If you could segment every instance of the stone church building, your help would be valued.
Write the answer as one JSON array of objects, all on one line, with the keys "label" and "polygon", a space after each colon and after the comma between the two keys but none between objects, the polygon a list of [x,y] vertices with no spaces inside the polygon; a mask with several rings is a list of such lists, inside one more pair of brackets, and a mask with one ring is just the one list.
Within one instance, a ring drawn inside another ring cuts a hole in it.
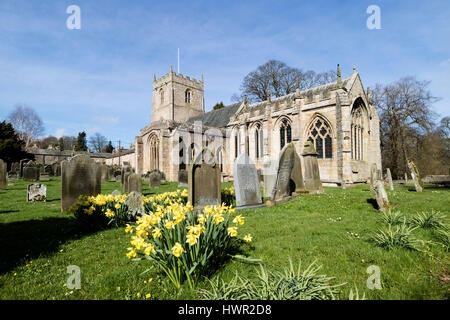
[{"label": "stone church building", "polygon": [[[262,169],[266,160],[276,161],[282,148],[292,140],[300,156],[306,141],[311,141],[315,146],[318,156],[321,180],[326,185],[339,185],[343,180],[348,184],[366,182],[370,176],[370,167],[374,162],[381,170],[381,158],[379,128],[380,123],[375,107],[371,104],[370,89],[364,90],[359,74],[355,68],[348,78],[342,79],[338,65],[338,81],[301,91],[297,83],[296,92],[277,98],[252,104],[248,100],[205,113],[203,75],[200,81],[171,71],[153,82],[152,122],[141,130],[135,140],[134,151],[122,156],[122,160],[129,162],[140,175],[155,169],[164,172],[168,180],[177,181],[179,170],[187,168],[194,157],[202,148],[214,145],[214,153],[224,178],[232,178],[234,161],[240,153],[246,152],[255,162],[258,169]],[[117,163],[117,154],[107,160],[108,164]]]}]

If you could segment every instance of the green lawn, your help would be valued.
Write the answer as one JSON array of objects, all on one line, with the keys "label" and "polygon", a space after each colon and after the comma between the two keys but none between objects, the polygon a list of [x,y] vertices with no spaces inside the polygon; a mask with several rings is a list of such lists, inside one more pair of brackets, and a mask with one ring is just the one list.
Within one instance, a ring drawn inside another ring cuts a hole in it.
[{"label": "green lawn", "polygon": [[[344,190],[337,188],[325,188],[325,195],[304,195],[289,202],[273,207],[241,211],[247,223],[240,228],[240,236],[249,233],[253,236],[253,242],[242,247],[242,253],[262,260],[267,269],[275,270],[288,265],[289,258],[305,267],[314,261],[323,266],[321,272],[335,278],[333,283],[346,283],[341,289],[339,298],[346,299],[351,288],[356,287],[370,299],[449,299],[450,255],[440,245],[431,244],[425,252],[402,249],[387,250],[375,246],[366,239],[370,233],[383,225],[379,220],[380,214],[374,207],[373,193],[368,186],[358,186]],[[84,229],[72,217],[60,212],[60,178],[52,178],[47,184],[47,203],[26,203],[26,182],[19,180],[14,185],[0,191],[0,299],[143,299],[147,293],[151,293],[151,299],[198,299],[197,294],[188,290],[186,285],[178,294],[167,279],[147,262],[130,261],[125,255],[129,246],[130,234],[125,234],[123,228],[104,230]],[[423,194],[414,192],[412,186],[395,185],[396,191],[387,191],[391,204],[409,217],[420,211],[439,210],[449,217],[450,199],[450,188],[428,186]],[[237,271],[242,276],[251,277],[255,276],[255,266],[231,259],[215,275],[229,281]],[[81,290],[69,290],[64,286],[69,275],[66,271],[69,265],[78,265],[81,270]],[[382,290],[370,290],[365,286],[368,275],[365,270],[371,265],[379,266],[382,284]],[[151,189],[144,183],[144,194],[158,193],[178,189],[175,183],[165,183],[158,189]],[[431,231],[420,229],[413,231],[417,238],[436,242]],[[121,188],[119,182],[102,183],[102,193],[108,193]],[[198,287],[206,287],[208,282],[202,281]],[[154,278],[150,284],[143,281]]]}]

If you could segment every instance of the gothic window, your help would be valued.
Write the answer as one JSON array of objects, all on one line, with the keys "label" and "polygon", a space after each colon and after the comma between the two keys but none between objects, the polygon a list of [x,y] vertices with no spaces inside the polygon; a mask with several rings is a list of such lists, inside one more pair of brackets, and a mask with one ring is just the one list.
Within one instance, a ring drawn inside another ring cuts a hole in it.
[{"label": "gothic window", "polygon": [[191,103],[191,98],[192,94],[190,90],[189,89],[185,91],[185,103]]},{"label": "gothic window", "polygon": [[255,154],[256,158],[260,158],[263,157],[263,131],[260,125],[258,123],[255,128]]},{"label": "gothic window", "polygon": [[150,140],[150,171],[152,170],[159,169],[159,143],[158,139],[156,135],[153,135]]},{"label": "gothic window", "polygon": [[281,124],[280,129],[280,149],[282,149],[285,145],[290,143],[292,139],[291,136],[291,126],[289,122],[285,119],[284,119]]},{"label": "gothic window", "polygon": [[319,117],[314,120],[310,126],[307,140],[312,142],[318,154],[318,158],[321,159],[325,158],[332,159],[332,140],[331,129],[327,122]]},{"label": "gothic window", "polygon": [[160,93],[160,104],[163,105],[164,103],[164,92],[161,88]]},{"label": "gothic window", "polygon": [[239,133],[237,132],[236,131],[234,139],[235,141],[234,140],[235,154],[235,158],[237,158],[239,154]]},{"label": "gothic window", "polygon": [[357,160],[364,160],[365,155],[364,154],[364,143],[365,121],[363,110],[361,106],[357,106],[352,110],[352,114],[351,119],[352,119],[351,126],[351,151],[352,159]]}]

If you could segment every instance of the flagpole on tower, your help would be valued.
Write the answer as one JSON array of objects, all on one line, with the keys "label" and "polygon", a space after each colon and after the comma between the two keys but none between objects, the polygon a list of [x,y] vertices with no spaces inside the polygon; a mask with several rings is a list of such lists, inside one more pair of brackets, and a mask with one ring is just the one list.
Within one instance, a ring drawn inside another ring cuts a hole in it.
[{"label": "flagpole on tower", "polygon": [[177,69],[179,75],[180,73],[180,50],[178,47],[178,68]]}]

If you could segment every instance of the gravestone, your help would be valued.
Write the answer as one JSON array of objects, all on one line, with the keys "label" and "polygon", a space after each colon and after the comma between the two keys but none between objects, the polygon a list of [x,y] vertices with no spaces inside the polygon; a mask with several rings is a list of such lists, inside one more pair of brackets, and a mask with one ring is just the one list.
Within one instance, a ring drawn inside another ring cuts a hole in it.
[{"label": "gravestone", "polygon": [[19,174],[20,170],[20,167],[18,162],[15,162],[11,164],[11,170],[9,171]]},{"label": "gravestone", "polygon": [[204,154],[211,152],[205,148],[202,152],[198,153],[194,161],[190,164],[188,174],[188,201],[196,208],[202,208],[206,206],[210,206],[221,205],[221,196],[220,165],[215,162],[215,157],[211,154],[207,154],[206,160]]},{"label": "gravestone", "polygon": [[417,168],[415,164],[412,160],[408,160],[408,167],[410,171],[411,176],[415,186],[416,191],[419,192],[423,192],[424,188],[424,185],[421,178]]},{"label": "gravestone", "polygon": [[128,188],[127,192],[130,193],[134,191],[135,192],[142,193],[142,181],[140,175],[138,174],[132,173],[134,174],[129,175],[128,180]]},{"label": "gravestone", "polygon": [[391,191],[395,190],[394,189],[392,177],[391,172],[389,168],[387,168],[386,177],[387,182]]},{"label": "gravestone", "polygon": [[18,173],[16,172],[9,172],[7,175],[7,179],[9,184],[13,185],[14,183],[18,178]]},{"label": "gravestone", "polygon": [[6,162],[4,162],[1,158],[0,160],[0,189],[6,189],[7,183],[7,166]]},{"label": "gravestone", "polygon": [[62,190],[61,204],[62,211],[69,209],[78,199],[80,195],[91,196],[95,196],[101,193],[101,184],[98,165],[87,155],[83,154],[79,154],[66,161],[62,161],[61,165],[62,169],[62,176],[61,180]]},{"label": "gravestone", "polygon": [[123,186],[125,178],[125,173],[132,173],[132,169],[131,166],[125,165],[126,166],[122,167],[121,172],[121,183]]},{"label": "gravestone", "polygon": [[46,165],[44,166],[44,170],[43,174],[45,174],[49,176],[53,176],[54,174],[52,165]]},{"label": "gravestone", "polygon": [[287,146],[291,145],[290,149],[291,148],[293,148],[294,152],[294,166],[291,173],[291,180],[294,182],[295,186],[295,193],[299,194],[300,193],[308,193],[305,186],[303,176],[300,157],[299,156],[297,152],[293,143],[292,142]]},{"label": "gravestone", "polygon": [[380,211],[385,211],[390,209],[390,206],[386,191],[385,192],[384,183],[382,180],[377,180],[374,186],[373,190],[375,194],[377,204]]},{"label": "gravestone", "polygon": [[25,165],[26,164],[31,160],[29,159],[22,159],[21,161],[20,159],[19,166],[20,174],[19,172],[20,177],[23,177],[23,169]]},{"label": "gravestone", "polygon": [[143,199],[141,194],[137,192],[134,191],[129,194],[124,202],[128,207],[128,215],[134,219],[138,217],[138,216],[142,216],[145,212],[145,209],[143,205],[142,206]]},{"label": "gravestone", "polygon": [[115,181],[118,182],[122,182],[122,176],[121,175],[117,175],[116,177],[115,175]]},{"label": "gravestone", "polygon": [[41,174],[39,178],[40,181],[49,181],[50,179],[50,175],[46,174]]},{"label": "gravestone", "polygon": [[408,184],[408,176],[406,172],[405,173],[405,184]]},{"label": "gravestone", "polygon": [[277,174],[278,166],[278,160],[270,158],[266,158],[264,161],[264,165],[262,175],[263,173],[264,187],[264,197],[271,197],[274,188],[276,183]]},{"label": "gravestone", "polygon": [[295,148],[289,147],[292,145],[288,143],[282,150],[279,158],[277,174],[275,186],[272,191],[271,200],[273,202],[288,200],[291,196],[295,189],[295,185],[291,178],[291,175],[294,167],[295,159]]},{"label": "gravestone", "polygon": [[151,188],[159,188],[161,183],[161,175],[157,172],[151,172],[149,178],[149,184]]},{"label": "gravestone", "polygon": [[370,171],[370,184],[372,191],[374,187],[375,186],[377,179],[377,165],[374,163],[372,163]]},{"label": "gravestone", "polygon": [[186,170],[182,169],[178,171],[178,186],[181,187],[187,187],[188,185],[188,172]]},{"label": "gravestone", "polygon": [[34,184],[29,184],[27,188],[27,202],[31,202],[42,201],[46,202],[46,194],[47,188],[45,184],[42,184],[36,183]]},{"label": "gravestone", "polygon": [[259,181],[258,176],[254,162],[250,158],[247,154],[243,153],[237,157],[234,163],[233,169],[234,179],[234,187],[237,207],[256,206],[262,204]]},{"label": "gravestone", "polygon": [[109,170],[108,166],[107,166],[104,164],[100,164],[101,172],[101,181],[106,182],[110,181],[109,180]]},{"label": "gravestone", "polygon": [[110,194],[115,197],[121,195],[122,194],[121,191],[117,190],[115,190]]},{"label": "gravestone", "polygon": [[309,141],[307,141],[304,146],[304,149],[302,154],[304,162],[305,168],[305,174],[304,178],[306,190],[310,193],[322,193],[324,192],[320,178],[320,174],[317,157],[318,154],[315,149],[313,144]]},{"label": "gravestone", "polygon": [[342,189],[346,189],[346,184],[345,180],[342,180],[341,183],[341,187]]},{"label": "gravestone", "polygon": [[36,164],[34,161],[28,161],[24,166],[22,172],[23,176],[22,176],[24,181],[39,181],[40,175],[40,169]]},{"label": "gravestone", "polygon": [[56,162],[52,164],[52,167],[54,176],[58,177],[61,176],[61,164],[57,162]]},{"label": "gravestone", "polygon": [[129,192],[128,191],[128,180],[129,176],[133,173],[129,171],[125,171],[124,174],[122,186],[124,194],[125,193]]}]

